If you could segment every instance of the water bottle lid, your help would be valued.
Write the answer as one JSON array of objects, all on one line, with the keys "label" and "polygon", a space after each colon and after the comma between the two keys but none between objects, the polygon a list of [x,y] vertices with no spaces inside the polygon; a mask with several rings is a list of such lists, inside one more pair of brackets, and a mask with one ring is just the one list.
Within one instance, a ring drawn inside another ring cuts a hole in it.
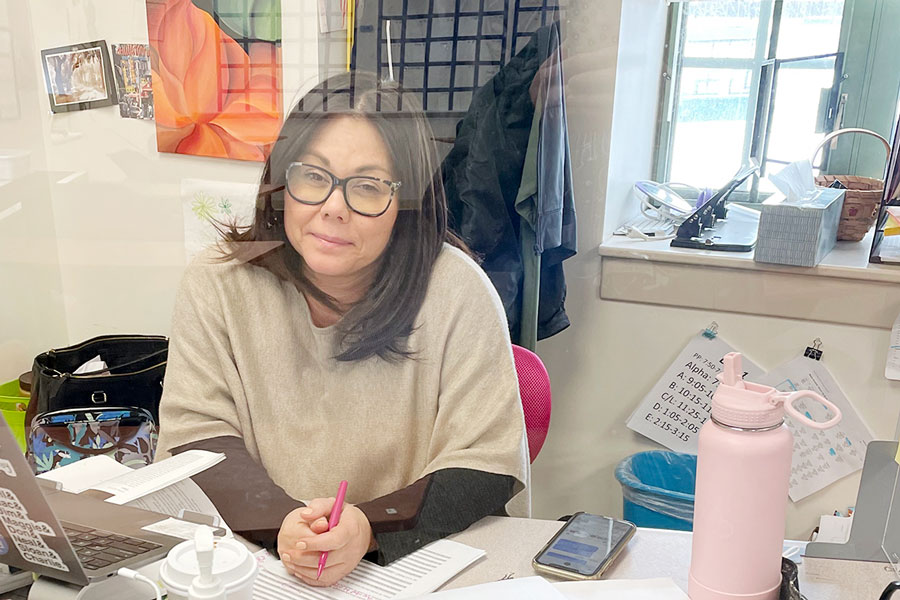
[{"label": "water bottle lid", "polygon": [[[772,387],[743,381],[741,354],[733,351],[724,357],[724,370],[717,377],[720,383],[712,400],[711,416],[718,422],[728,426],[746,429],[763,429],[777,426],[782,423],[786,411],[795,421],[817,429],[827,429],[841,420],[841,412],[836,406],[815,392],[802,390],[791,393],[783,393]],[[802,397],[810,397],[825,405],[834,415],[832,419],[822,423],[814,421],[794,408],[793,402]]]}]

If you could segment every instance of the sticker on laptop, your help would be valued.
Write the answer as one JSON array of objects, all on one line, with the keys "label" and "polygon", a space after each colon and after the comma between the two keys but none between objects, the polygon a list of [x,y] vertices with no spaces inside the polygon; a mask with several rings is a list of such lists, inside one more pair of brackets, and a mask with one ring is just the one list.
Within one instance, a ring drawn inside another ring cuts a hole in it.
[{"label": "sticker on laptop", "polygon": [[10,461],[6,459],[0,459],[0,471],[11,477],[16,477],[15,471]]},{"label": "sticker on laptop", "polygon": [[25,560],[31,563],[68,572],[69,568],[62,560],[58,553],[48,546],[41,536],[55,537],[56,535],[52,528],[46,523],[29,519],[27,511],[14,492],[6,488],[0,487],[0,520],[11,538],[16,549]]}]

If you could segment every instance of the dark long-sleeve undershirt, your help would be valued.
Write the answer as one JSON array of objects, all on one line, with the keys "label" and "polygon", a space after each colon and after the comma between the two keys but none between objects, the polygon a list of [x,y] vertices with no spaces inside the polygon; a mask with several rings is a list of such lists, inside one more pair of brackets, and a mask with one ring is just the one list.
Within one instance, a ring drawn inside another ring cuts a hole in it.
[{"label": "dark long-sleeve undershirt", "polygon": [[[446,468],[427,475],[407,487],[378,498],[357,504],[369,521],[378,548],[365,557],[383,566],[429,543],[465,529],[483,517],[492,514],[504,514],[504,507],[513,495],[515,477],[465,468]],[[271,480],[264,468],[247,451],[242,439],[234,436],[220,436],[183,445],[173,449],[173,454],[195,449],[225,453],[226,460],[194,476],[193,480],[204,490],[229,526],[237,533],[249,540],[272,550],[276,549],[278,532],[287,513],[305,504],[293,498]]]}]

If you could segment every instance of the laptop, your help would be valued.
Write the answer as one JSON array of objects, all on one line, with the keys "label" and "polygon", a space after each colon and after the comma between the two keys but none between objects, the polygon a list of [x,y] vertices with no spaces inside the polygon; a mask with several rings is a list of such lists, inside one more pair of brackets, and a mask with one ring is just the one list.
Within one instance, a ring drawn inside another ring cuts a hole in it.
[{"label": "laptop", "polygon": [[82,586],[113,575],[121,567],[137,568],[164,557],[181,539],[141,529],[146,526],[167,519],[166,515],[105,502],[101,499],[84,494],[73,494],[57,490],[54,482],[36,479],[6,422],[0,417],[0,563],[5,564]]}]

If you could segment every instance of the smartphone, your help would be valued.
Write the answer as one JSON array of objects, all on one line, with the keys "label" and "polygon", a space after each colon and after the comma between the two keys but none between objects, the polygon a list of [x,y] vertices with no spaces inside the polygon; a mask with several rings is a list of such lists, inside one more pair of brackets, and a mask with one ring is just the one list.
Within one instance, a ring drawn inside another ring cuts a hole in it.
[{"label": "smartphone", "polygon": [[580,580],[599,579],[613,562],[634,534],[636,527],[633,523],[608,517],[579,512],[573,515],[557,534],[548,542],[534,558],[532,563],[535,570],[560,577]]}]

